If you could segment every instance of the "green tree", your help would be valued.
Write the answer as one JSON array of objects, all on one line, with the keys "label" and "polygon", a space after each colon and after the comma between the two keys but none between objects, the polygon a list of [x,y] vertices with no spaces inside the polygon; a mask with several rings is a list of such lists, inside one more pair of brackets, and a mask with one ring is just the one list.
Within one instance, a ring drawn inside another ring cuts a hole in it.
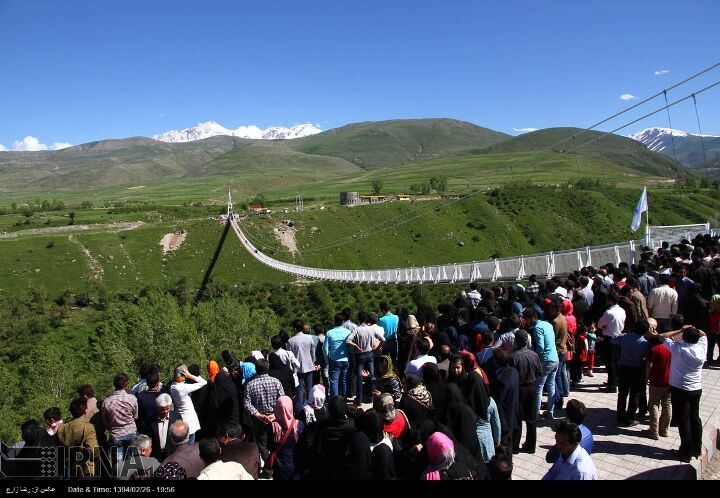
[{"label": "green tree", "polygon": [[374,179],[372,182],[372,190],[375,195],[379,195],[381,192],[383,188],[383,182],[379,179]]},{"label": "green tree", "polygon": [[430,185],[433,190],[435,190],[439,195],[446,191],[447,187],[447,176],[435,176],[430,179]]},{"label": "green tree", "polygon": [[76,217],[75,211],[71,211],[68,213],[69,221],[68,225],[74,225],[75,223],[75,215]]}]

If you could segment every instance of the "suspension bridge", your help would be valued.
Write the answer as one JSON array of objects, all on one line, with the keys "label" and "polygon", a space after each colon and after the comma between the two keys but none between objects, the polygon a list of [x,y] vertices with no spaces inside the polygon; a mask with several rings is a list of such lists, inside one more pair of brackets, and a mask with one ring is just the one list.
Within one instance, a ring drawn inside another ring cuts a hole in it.
[{"label": "suspension bridge", "polygon": [[233,231],[243,247],[259,262],[274,269],[306,279],[365,284],[396,284],[400,285],[423,284],[447,284],[477,282],[517,281],[525,279],[529,275],[534,274],[539,278],[550,278],[556,275],[567,274],[586,266],[613,263],[617,265],[623,261],[632,264],[639,261],[642,247],[647,246],[655,249],[664,241],[678,241],[685,238],[691,239],[699,233],[715,233],[709,223],[671,226],[647,226],[645,239],[596,246],[592,246],[513,257],[467,262],[401,268],[379,269],[334,269],[309,267],[285,262],[272,258],[258,249],[244,233],[234,212],[232,201],[229,196],[226,222]]}]

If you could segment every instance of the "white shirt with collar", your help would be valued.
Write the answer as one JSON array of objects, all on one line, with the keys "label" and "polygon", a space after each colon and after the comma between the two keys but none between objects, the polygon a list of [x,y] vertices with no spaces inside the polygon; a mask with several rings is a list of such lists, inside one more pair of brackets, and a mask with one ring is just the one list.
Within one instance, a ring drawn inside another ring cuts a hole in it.
[{"label": "white shirt with collar", "polygon": [[590,456],[585,449],[578,444],[575,450],[566,458],[560,455],[548,472],[545,475],[541,480],[598,480],[598,475],[597,470]]},{"label": "white shirt with collar", "polygon": [[609,308],[606,311],[597,323],[598,328],[602,329],[603,336],[604,335],[612,338],[621,336],[625,326],[626,314],[625,310],[615,303]]},{"label": "white shirt with collar", "polygon": [[672,359],[670,367],[669,385],[676,388],[688,391],[694,391],[702,389],[702,367],[706,359],[708,343],[706,336],[701,336],[696,344],[690,344],[680,341],[676,342],[669,339],[665,339],[665,345],[670,351],[672,355]]},{"label": "white shirt with collar", "polygon": [[160,450],[164,450],[166,448],[168,428],[169,426],[169,415],[165,418],[160,420],[157,424],[158,435]]}]

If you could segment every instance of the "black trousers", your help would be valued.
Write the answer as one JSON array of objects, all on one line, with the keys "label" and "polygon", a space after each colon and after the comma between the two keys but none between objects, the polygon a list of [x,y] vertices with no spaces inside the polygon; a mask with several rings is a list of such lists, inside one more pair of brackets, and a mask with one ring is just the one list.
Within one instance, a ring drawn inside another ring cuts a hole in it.
[{"label": "black trousers", "polygon": [[681,444],[679,450],[682,454],[691,456],[700,457],[702,450],[702,422],[699,415],[699,406],[702,393],[702,389],[693,391],[688,391],[670,386],[673,417],[677,420]]},{"label": "black trousers", "polygon": [[521,414],[521,422],[517,429],[513,430],[512,441],[513,452],[519,451],[522,432],[522,421],[524,421],[526,426],[526,436],[523,448],[527,451],[531,453],[535,451],[537,438],[536,434],[535,403],[536,390],[534,384],[528,385],[520,385],[519,392],[519,402]]},{"label": "black trousers", "polygon": [[640,394],[644,387],[643,383],[644,379],[644,367],[630,367],[619,364],[618,372],[619,389],[617,403],[617,418],[619,422],[630,422],[636,420],[636,414],[640,401]]},{"label": "black trousers", "polygon": [[619,356],[619,345],[611,343],[611,338],[607,336],[603,336],[603,341],[597,344],[599,346],[608,375],[608,388],[617,388],[617,360]]}]

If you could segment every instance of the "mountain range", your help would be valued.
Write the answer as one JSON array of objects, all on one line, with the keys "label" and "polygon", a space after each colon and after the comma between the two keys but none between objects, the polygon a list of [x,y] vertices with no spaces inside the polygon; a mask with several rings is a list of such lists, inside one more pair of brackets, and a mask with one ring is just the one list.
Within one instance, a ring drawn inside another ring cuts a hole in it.
[{"label": "mountain range", "polygon": [[263,129],[253,125],[249,126],[241,126],[234,130],[226,128],[214,121],[208,121],[200,123],[193,127],[180,130],[172,130],[153,137],[156,140],[169,143],[189,142],[217,136],[232,136],[240,138],[269,140],[286,139],[294,139],[319,133],[322,131],[316,126],[309,123],[295,125],[290,128],[279,126],[274,126]]},{"label": "mountain range", "polygon": [[[635,178],[676,179],[686,173],[667,157],[667,147],[661,148],[662,132],[630,138],[574,128],[552,128],[535,131],[515,137],[470,123],[452,119],[411,119],[356,123],[322,132],[312,124],[297,125],[291,128],[273,127],[262,130],[256,127],[241,127],[231,131],[214,122],[203,123],[193,128],[165,133],[155,138],[137,137],[92,142],[56,151],[22,152],[0,152],[0,192],[15,195],[41,191],[47,193],[103,187],[123,188],[154,183],[187,180],[188,185],[202,177],[219,183],[236,180],[250,192],[267,192],[275,188],[291,189],[312,182],[342,179],[350,187],[369,178],[396,178],[410,185],[416,181],[422,182],[439,173],[461,181],[465,171],[475,174],[472,164],[500,171],[526,160],[528,167],[537,155],[543,155],[542,164],[569,164],[599,165],[600,170],[590,168],[585,174],[600,175],[607,166],[617,175]],[[676,151],[690,149],[699,138],[677,132]],[[717,137],[703,137],[707,153],[715,151]],[[682,157],[695,158],[698,153],[690,151]],[[460,162],[470,169],[458,169]],[[659,153],[643,145],[643,140]]]}]

